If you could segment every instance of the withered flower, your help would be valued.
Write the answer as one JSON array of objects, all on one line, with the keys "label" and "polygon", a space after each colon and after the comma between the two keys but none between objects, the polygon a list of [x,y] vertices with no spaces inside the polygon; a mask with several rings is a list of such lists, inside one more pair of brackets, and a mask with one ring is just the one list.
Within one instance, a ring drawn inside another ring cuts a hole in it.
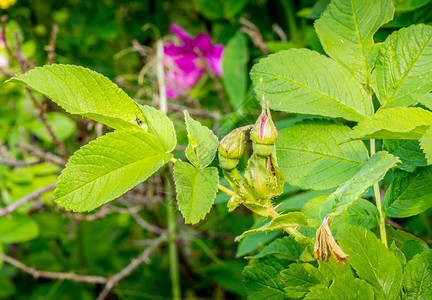
[{"label": "withered flower", "polygon": [[328,261],[329,256],[331,252],[331,254],[336,263],[345,264],[349,257],[349,255],[345,254],[338,244],[336,242],[333,236],[329,226],[331,221],[329,217],[325,217],[321,225],[318,229],[316,233],[316,240],[314,248],[314,257],[318,260],[324,261]]}]

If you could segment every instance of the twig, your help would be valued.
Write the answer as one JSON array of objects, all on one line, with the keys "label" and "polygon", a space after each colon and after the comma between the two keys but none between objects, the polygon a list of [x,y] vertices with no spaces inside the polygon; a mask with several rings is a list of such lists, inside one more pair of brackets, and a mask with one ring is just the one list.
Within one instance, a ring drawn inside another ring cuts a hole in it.
[{"label": "twig", "polygon": [[50,39],[49,44],[45,49],[47,52],[48,50],[47,60],[47,64],[52,64],[55,62],[55,58],[56,52],[55,53],[56,46],[56,42],[58,33],[58,29],[59,29],[57,24],[54,24],[52,28],[51,36]]},{"label": "twig", "polygon": [[22,161],[11,159],[0,158],[0,164],[6,165],[14,167],[20,167],[36,165],[42,163],[42,161],[40,160],[32,162]]},{"label": "twig", "polygon": [[150,223],[145,220],[136,212],[131,210],[130,213],[131,215],[140,226],[145,229],[151,232],[158,234],[163,234],[166,232],[163,229]]},{"label": "twig", "polygon": [[162,40],[158,40],[156,44],[156,49],[157,61],[156,65],[158,82],[159,86],[159,104],[161,112],[165,114],[167,113],[167,101],[166,92],[165,81],[163,65],[163,61],[164,51],[163,42]]},{"label": "twig", "polygon": [[64,161],[67,161],[69,157],[63,142],[58,139],[53,130],[49,124],[46,118],[45,113],[42,107],[37,101],[33,93],[30,89],[26,88],[27,91],[33,103],[33,104],[36,108],[38,110],[39,118],[47,130],[47,131],[58,148],[59,152],[62,157]]},{"label": "twig", "polygon": [[55,183],[46,186],[31,193],[27,195],[10,205],[5,208],[0,210],[0,217],[7,215],[16,210],[27,203],[38,198],[40,196],[49,191],[53,190],[55,187]]},{"label": "twig", "polygon": [[266,56],[269,54],[267,47],[259,29],[253,23],[248,20],[244,18],[240,18],[239,21],[243,26],[240,30],[250,36],[254,45],[258,47],[263,55]]},{"label": "twig", "polygon": [[107,283],[109,279],[104,277],[98,276],[79,275],[74,273],[53,272],[45,271],[41,271],[28,266],[17,260],[5,254],[0,253],[0,258],[6,262],[31,275],[36,279],[41,278],[53,279],[60,280],[68,280],[80,282],[94,283],[103,284]]},{"label": "twig", "polygon": [[282,42],[287,42],[287,37],[285,33],[281,27],[276,23],[275,22],[272,26],[273,31],[278,35]]},{"label": "twig", "polygon": [[211,68],[207,60],[204,56],[198,47],[194,48],[194,52],[200,57],[201,62],[203,62],[207,73],[208,73],[216,89],[217,94],[221,101],[222,107],[225,113],[227,114],[231,113],[227,103],[227,100],[224,93],[223,92],[223,88],[221,84],[217,78],[215,73],[214,72]]},{"label": "twig", "polygon": [[421,236],[405,228],[399,224],[392,220],[388,218],[386,218],[385,221],[386,223],[399,230],[401,230],[405,232],[409,233],[421,239],[429,245],[432,245],[432,239],[431,239],[424,237]]},{"label": "twig", "polygon": [[7,15],[3,15],[1,18],[2,25],[1,27],[1,31],[4,41],[4,45],[9,56],[14,58],[17,61],[19,61],[18,57],[16,55],[12,50],[9,44],[9,42],[6,36],[6,25],[8,18],[8,16]]},{"label": "twig", "polygon": [[159,245],[166,239],[166,235],[161,235],[159,238],[155,239],[153,244],[151,245],[145,250],[136,258],[128,265],[119,272],[108,279],[106,283],[105,287],[102,292],[98,295],[97,300],[103,300],[109,293],[116,284],[125,277],[127,276],[140,265],[145,262],[148,263],[149,261],[149,257],[152,253],[157,247]]},{"label": "twig", "polygon": [[46,162],[51,162],[58,165],[62,166],[66,163],[65,162],[62,158],[54,154],[47,152],[45,152],[41,149],[34,145],[26,144],[20,145],[20,147],[25,151],[29,151],[33,157],[34,156],[35,156],[41,159]]}]

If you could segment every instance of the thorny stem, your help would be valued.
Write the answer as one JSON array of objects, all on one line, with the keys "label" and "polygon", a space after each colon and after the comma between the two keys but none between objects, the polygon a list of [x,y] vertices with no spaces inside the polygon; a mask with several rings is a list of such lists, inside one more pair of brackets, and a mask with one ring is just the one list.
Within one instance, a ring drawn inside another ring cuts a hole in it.
[{"label": "thorny stem", "polygon": [[[376,182],[373,186],[376,204],[377,208],[379,212],[379,218],[378,223],[380,230],[380,235],[382,243],[388,248],[387,241],[385,225],[385,215],[382,210],[381,195],[380,196],[379,182]],[[375,139],[371,139],[370,142],[370,151],[372,157],[375,153]]]}]

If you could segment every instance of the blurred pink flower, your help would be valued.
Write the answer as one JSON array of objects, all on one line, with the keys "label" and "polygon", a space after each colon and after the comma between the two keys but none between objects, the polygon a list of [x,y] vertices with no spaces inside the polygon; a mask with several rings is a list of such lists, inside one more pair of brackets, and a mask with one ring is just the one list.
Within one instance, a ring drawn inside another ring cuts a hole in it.
[{"label": "blurred pink flower", "polygon": [[176,45],[172,43],[166,43],[164,46],[164,65],[168,68],[165,75],[167,95],[170,98],[176,98],[187,91],[196,84],[206,70],[206,63],[217,76],[222,76],[222,57],[224,46],[220,44],[213,45],[208,35],[203,33],[199,34],[193,38],[189,33],[179,26],[175,24],[170,24],[170,30],[181,40],[181,45]]}]

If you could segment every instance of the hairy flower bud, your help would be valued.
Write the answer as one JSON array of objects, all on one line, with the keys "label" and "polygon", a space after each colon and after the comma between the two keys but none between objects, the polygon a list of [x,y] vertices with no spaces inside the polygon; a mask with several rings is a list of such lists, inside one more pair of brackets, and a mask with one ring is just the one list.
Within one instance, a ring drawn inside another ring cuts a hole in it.
[{"label": "hairy flower bud", "polygon": [[270,114],[268,110],[263,110],[261,114],[255,124],[251,132],[250,137],[253,142],[253,147],[254,151],[257,155],[265,157],[269,155],[273,152],[274,146],[278,138],[278,132],[273,122]]},{"label": "hairy flower bud", "polygon": [[243,155],[246,144],[246,131],[252,127],[250,126],[245,126],[243,127],[237,128],[233,130],[222,139],[219,145],[218,151],[222,155],[227,158],[236,159],[240,159]]},{"label": "hairy flower bud", "polygon": [[222,139],[219,145],[218,150],[218,154],[220,165],[223,169],[228,170],[234,169],[237,165],[244,152],[246,144],[246,131],[250,129],[251,126],[245,126],[243,127],[237,128],[232,131]]},{"label": "hairy flower bud", "polygon": [[219,162],[220,167],[225,170],[229,171],[233,169],[238,165],[239,161],[239,159],[234,159],[228,158],[224,156],[219,152],[218,154]]}]

